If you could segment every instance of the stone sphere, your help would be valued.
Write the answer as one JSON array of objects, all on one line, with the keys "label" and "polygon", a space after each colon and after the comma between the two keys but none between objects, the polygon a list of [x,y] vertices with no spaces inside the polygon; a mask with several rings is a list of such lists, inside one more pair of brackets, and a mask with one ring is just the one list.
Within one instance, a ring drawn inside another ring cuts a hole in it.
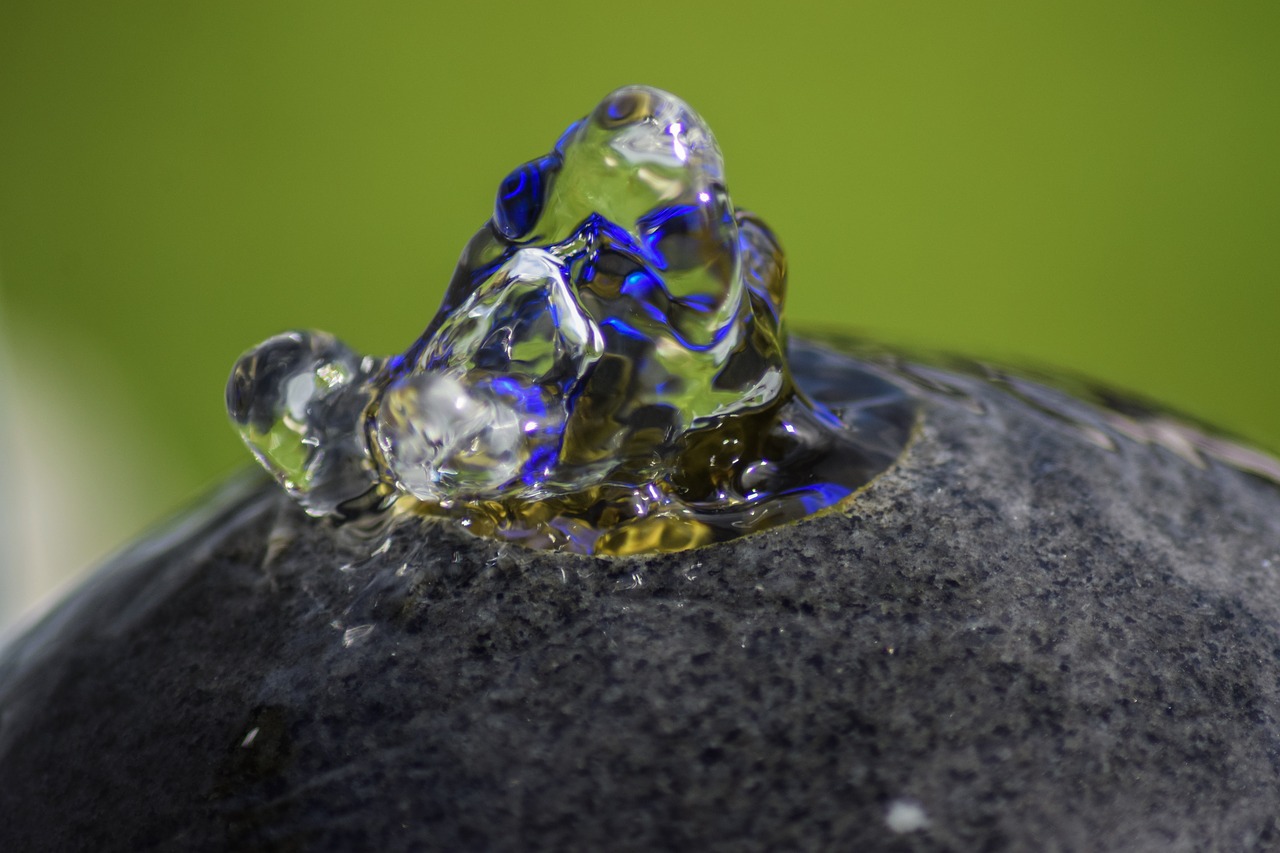
[{"label": "stone sphere", "polygon": [[1081,399],[993,370],[923,366],[865,351],[859,360],[798,342],[792,358],[830,370],[856,364],[908,389],[921,403],[915,436],[896,464],[836,511],[703,549],[609,560],[524,550],[435,521],[401,525],[375,554],[339,529],[302,514],[276,486],[242,478],[162,534],[123,553],[7,646],[0,661],[0,850],[507,850],[1262,850],[1280,846],[1280,498],[1267,458],[1149,411]]}]

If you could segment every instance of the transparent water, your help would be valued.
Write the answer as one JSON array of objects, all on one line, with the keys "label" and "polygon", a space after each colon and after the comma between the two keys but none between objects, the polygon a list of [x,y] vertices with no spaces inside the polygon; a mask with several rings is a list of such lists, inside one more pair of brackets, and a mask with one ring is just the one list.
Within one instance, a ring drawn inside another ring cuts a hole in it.
[{"label": "transparent water", "polygon": [[782,325],[787,267],[779,241],[760,218],[735,208],[726,189],[722,156],[709,127],[683,101],[655,88],[627,87],[611,93],[585,118],[570,125],[549,154],[516,168],[499,186],[492,219],[467,243],[437,315],[412,347],[389,359],[362,357],[325,332],[296,331],[273,337],[237,362],[226,390],[229,413],[255,456],[310,514],[348,520],[391,512],[449,516],[478,533],[534,546],[605,555],[680,549],[724,540],[820,511],[843,500],[892,463],[909,440],[917,408],[908,394],[868,373],[814,380],[814,394],[788,365]]}]

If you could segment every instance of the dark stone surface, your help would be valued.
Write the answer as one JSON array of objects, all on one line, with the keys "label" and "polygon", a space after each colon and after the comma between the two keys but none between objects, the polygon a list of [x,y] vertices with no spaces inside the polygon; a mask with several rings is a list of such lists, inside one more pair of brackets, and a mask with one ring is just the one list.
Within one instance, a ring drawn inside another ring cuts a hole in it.
[{"label": "dark stone surface", "polygon": [[[437,524],[397,532],[388,550],[366,560],[271,489],[247,488],[112,563],[7,650],[0,662],[0,850],[385,849],[1263,850],[1280,846],[1280,489],[1213,460],[1197,468],[1163,446],[1127,439],[1085,408],[978,379],[921,369],[922,428],[906,457],[844,511],[700,551],[607,561],[519,551]],[[925,815],[927,826],[909,830],[897,819]]]}]

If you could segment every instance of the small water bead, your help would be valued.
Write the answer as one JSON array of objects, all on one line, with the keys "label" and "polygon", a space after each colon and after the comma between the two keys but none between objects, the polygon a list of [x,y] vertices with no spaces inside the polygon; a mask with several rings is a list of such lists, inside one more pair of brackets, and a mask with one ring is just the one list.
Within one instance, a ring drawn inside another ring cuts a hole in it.
[{"label": "small water bead", "polygon": [[225,391],[229,414],[254,456],[312,515],[342,515],[343,505],[369,491],[370,467],[361,428],[364,412],[372,397],[371,381],[382,361],[358,355],[332,336],[322,332],[290,332],[272,337],[237,360]]},{"label": "small water bead", "polygon": [[536,546],[607,555],[694,547],[795,519],[839,502],[890,464],[908,441],[915,405],[891,384],[868,377],[816,383],[820,400],[806,396],[787,363],[781,330],[787,266],[778,240],[757,216],[733,209],[716,140],[701,118],[678,98],[655,89],[628,86],[611,94],[586,118],[571,125],[549,153],[519,167],[498,185],[493,218],[467,244],[436,317],[408,351],[385,361],[361,360],[327,334],[299,332],[273,338],[240,359],[227,392],[232,416],[257,458],[314,515],[349,515],[354,507],[454,517],[476,532]]}]

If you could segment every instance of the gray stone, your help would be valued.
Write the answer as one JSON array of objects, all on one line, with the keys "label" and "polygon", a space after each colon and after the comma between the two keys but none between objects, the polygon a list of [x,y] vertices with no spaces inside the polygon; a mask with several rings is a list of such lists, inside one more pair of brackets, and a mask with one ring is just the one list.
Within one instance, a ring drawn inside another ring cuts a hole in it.
[{"label": "gray stone", "polygon": [[1011,378],[896,365],[888,358],[877,368],[922,398],[921,427],[904,458],[842,511],[697,551],[608,561],[518,550],[433,522],[396,531],[388,550],[370,557],[330,528],[303,516],[273,487],[240,484],[168,533],[120,557],[13,643],[0,660],[0,850],[275,849],[1263,850],[1280,846],[1280,488],[1196,451],[1197,437],[1145,412],[1108,413]]}]

